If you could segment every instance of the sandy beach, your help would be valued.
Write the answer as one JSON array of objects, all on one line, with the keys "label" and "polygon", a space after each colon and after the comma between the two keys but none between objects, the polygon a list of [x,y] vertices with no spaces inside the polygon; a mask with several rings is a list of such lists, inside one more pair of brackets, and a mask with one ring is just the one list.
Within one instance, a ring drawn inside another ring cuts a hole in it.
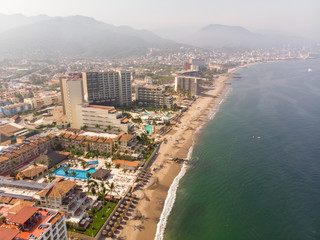
[{"label": "sandy beach", "polygon": [[[171,158],[187,158],[188,152],[193,143],[196,129],[201,125],[207,121],[209,112],[224,93],[228,85],[226,84],[230,78],[228,74],[215,79],[214,85],[215,85],[214,89],[208,89],[194,102],[187,112],[184,113],[180,121],[165,137],[167,141],[162,143],[156,159],[153,163],[151,169],[157,169],[151,173],[158,179],[157,184],[154,184],[152,188],[145,187],[135,192],[138,196],[144,195],[144,197],[138,201],[136,208],[141,212],[142,218],[138,220],[133,220],[131,216],[123,227],[118,236],[121,239],[132,240],[136,239],[143,240],[147,240],[154,239],[159,221],[169,189],[172,183],[181,170],[182,164],[175,163]],[[236,70],[237,69],[232,69],[229,74]]]}]

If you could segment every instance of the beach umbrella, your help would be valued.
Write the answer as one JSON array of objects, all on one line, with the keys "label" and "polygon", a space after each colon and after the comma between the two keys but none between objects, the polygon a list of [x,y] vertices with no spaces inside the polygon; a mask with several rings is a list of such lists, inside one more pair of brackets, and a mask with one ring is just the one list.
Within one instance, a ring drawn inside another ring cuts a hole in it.
[{"label": "beach umbrella", "polygon": [[111,229],[112,232],[115,232],[116,230],[115,226],[114,228],[113,226]]},{"label": "beach umbrella", "polygon": [[123,213],[126,214],[128,210],[126,209],[124,209]]},{"label": "beach umbrella", "polygon": [[130,205],[128,205],[127,204],[126,209],[129,209],[130,207]]},{"label": "beach umbrella", "polygon": [[108,237],[112,237],[113,236],[113,232],[109,231],[108,233]]},{"label": "beach umbrella", "polygon": [[113,221],[109,221],[109,225],[111,226],[115,223]]},{"label": "beach umbrella", "polygon": [[131,193],[128,193],[127,196],[130,197],[131,197]]},{"label": "beach umbrella", "polygon": [[131,197],[136,198],[136,195],[134,194],[131,195],[133,196]]},{"label": "beach umbrella", "polygon": [[112,228],[108,225],[106,227],[107,232],[108,231]]},{"label": "beach umbrella", "polygon": [[124,205],[122,204],[121,203],[120,208],[124,208]]},{"label": "beach umbrella", "polygon": [[118,228],[120,225],[117,221],[114,226],[114,227]]},{"label": "beach umbrella", "polygon": [[117,222],[121,222],[122,219],[119,217],[117,218]]},{"label": "beach umbrella", "polygon": [[119,216],[119,212],[117,212],[116,211],[115,216]]},{"label": "beach umbrella", "polygon": [[107,235],[107,231],[105,230],[103,230],[102,233],[102,235],[106,236]]},{"label": "beach umbrella", "polygon": [[122,219],[124,217],[124,213],[121,213],[120,216]]},{"label": "beach umbrella", "polygon": [[116,219],[116,217],[114,216],[112,216],[112,220],[115,221]]}]

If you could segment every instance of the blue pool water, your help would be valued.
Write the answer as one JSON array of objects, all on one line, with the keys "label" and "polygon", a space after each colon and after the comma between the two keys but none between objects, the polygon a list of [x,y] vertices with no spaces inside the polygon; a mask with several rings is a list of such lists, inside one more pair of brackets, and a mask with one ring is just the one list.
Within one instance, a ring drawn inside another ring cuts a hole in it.
[{"label": "blue pool water", "polygon": [[94,161],[88,161],[87,164],[94,164],[92,163],[97,164],[98,164],[98,161],[96,160]]},{"label": "blue pool water", "polygon": [[144,127],[146,128],[145,129],[150,136],[152,133],[152,125],[148,125]]},{"label": "blue pool water", "polygon": [[95,168],[91,168],[88,170],[81,170],[69,169],[68,174],[65,174],[64,170],[63,170],[62,166],[56,170],[52,173],[56,175],[56,176],[67,177],[73,178],[71,173],[74,171],[76,172],[76,174],[74,178],[81,179],[85,179],[86,181],[87,177],[86,176],[87,172],[93,173],[97,170]]},{"label": "blue pool water", "polygon": [[165,116],[168,118],[169,118],[173,117],[170,115]]}]

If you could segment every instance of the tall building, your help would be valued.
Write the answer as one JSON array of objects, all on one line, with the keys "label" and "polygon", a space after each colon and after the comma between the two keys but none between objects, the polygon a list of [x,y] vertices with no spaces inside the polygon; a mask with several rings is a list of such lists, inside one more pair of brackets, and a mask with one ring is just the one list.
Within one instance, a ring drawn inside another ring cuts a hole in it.
[{"label": "tall building", "polygon": [[175,91],[177,92],[179,89],[184,90],[188,92],[193,96],[199,95],[201,91],[201,81],[202,79],[198,77],[184,76],[179,76],[175,77]]},{"label": "tall building", "polygon": [[136,100],[139,105],[144,106],[152,106],[156,108],[163,108],[172,109],[173,99],[171,95],[166,93],[164,87],[155,86],[149,85],[137,85],[135,88]]},{"label": "tall building", "polygon": [[79,128],[81,127],[77,125],[76,116],[77,116],[76,111],[76,106],[83,103],[84,102],[83,91],[83,85],[82,80],[79,76],[76,76],[72,77],[64,77],[60,78],[61,95],[63,104],[63,112],[66,116],[66,119],[70,124],[72,128]]},{"label": "tall building", "polygon": [[123,71],[108,71],[106,72],[83,72],[82,74],[84,90],[84,97],[87,102],[91,105],[116,106],[130,106],[132,101],[132,92],[131,88],[132,78],[132,73]]}]

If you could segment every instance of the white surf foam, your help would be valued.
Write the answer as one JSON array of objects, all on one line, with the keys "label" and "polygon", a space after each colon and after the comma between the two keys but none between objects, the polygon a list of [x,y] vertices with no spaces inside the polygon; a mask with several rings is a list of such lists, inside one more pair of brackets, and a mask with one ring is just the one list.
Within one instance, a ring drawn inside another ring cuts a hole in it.
[{"label": "white surf foam", "polygon": [[[168,218],[173,207],[175,202],[177,190],[179,186],[179,183],[182,178],[185,174],[187,172],[188,166],[187,164],[183,163],[183,165],[179,173],[175,178],[168,191],[168,193],[167,197],[165,201],[164,207],[157,225],[157,229],[156,234],[154,240],[163,240],[164,235],[164,231],[165,231]],[[215,115],[219,109],[221,104],[230,90],[228,88],[221,97],[209,112],[208,114],[208,118],[209,120],[213,119]],[[193,149],[193,147],[195,143],[195,139],[193,139],[193,143],[188,152],[187,158],[190,162]],[[196,136],[201,130],[205,125],[205,123],[199,126],[196,130],[194,135],[192,136]]]},{"label": "white surf foam", "polygon": [[[188,168],[187,164],[183,163],[183,165],[179,173],[175,178],[168,191],[168,193],[160,219],[157,225],[157,229],[156,234],[154,239],[157,240],[162,240],[164,235],[164,233],[166,226],[167,220],[174,205],[176,197],[176,193],[181,179],[185,174]],[[188,152],[188,159],[190,159],[192,152],[193,147],[191,147]]]}]

